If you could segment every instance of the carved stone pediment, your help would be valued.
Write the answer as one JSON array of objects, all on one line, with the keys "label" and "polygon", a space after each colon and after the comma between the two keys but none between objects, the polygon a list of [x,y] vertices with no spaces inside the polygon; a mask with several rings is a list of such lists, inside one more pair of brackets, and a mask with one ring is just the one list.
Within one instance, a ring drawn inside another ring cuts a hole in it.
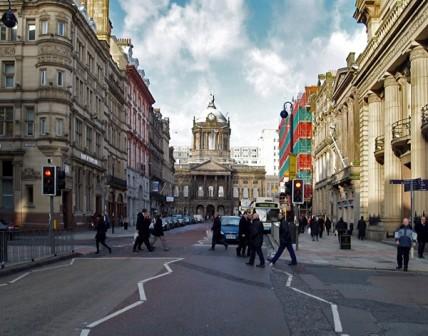
[{"label": "carved stone pediment", "polygon": [[209,160],[196,166],[191,169],[194,171],[203,171],[222,172],[228,172],[232,171],[228,168],[214,161]]}]

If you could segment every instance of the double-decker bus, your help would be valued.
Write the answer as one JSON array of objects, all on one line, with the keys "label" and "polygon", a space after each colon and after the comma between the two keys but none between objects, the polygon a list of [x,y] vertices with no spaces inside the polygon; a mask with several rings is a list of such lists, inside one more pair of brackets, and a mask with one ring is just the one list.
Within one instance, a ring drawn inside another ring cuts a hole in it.
[{"label": "double-decker bus", "polygon": [[271,232],[272,223],[279,222],[280,206],[278,202],[271,198],[258,197],[253,203],[252,201],[251,208],[254,209],[259,216],[260,220],[263,224],[265,232]]}]

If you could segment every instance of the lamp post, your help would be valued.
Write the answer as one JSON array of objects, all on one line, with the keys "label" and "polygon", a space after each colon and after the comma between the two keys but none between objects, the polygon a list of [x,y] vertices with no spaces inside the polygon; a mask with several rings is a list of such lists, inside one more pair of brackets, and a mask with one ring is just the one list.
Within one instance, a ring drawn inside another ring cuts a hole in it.
[{"label": "lamp post", "polygon": [[16,17],[11,8],[11,4],[10,0],[8,0],[9,6],[8,10],[4,13],[1,19],[1,20],[5,26],[9,28],[13,28],[17,25],[18,21]]},{"label": "lamp post", "polygon": [[[281,119],[285,119],[289,116],[290,127],[289,132],[290,130],[290,156],[294,154],[293,151],[294,144],[293,137],[293,103],[289,101],[285,101],[283,105],[283,109],[280,113]],[[298,250],[298,243],[299,227],[299,223],[298,218],[294,216],[294,205],[295,204],[291,203],[291,218],[292,218],[295,225],[295,232],[296,250]],[[286,110],[288,105],[290,113]],[[299,205],[298,207],[298,213],[299,211]],[[291,159],[290,162],[291,164]]]}]

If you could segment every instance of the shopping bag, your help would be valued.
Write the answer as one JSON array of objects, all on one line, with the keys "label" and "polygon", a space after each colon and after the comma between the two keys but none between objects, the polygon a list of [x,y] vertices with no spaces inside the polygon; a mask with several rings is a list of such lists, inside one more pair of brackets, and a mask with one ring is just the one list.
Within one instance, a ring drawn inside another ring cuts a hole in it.
[{"label": "shopping bag", "polygon": [[138,232],[135,232],[133,236],[133,241],[135,244],[135,242],[138,237]]},{"label": "shopping bag", "polygon": [[311,235],[311,228],[309,226],[308,230],[308,234]]}]

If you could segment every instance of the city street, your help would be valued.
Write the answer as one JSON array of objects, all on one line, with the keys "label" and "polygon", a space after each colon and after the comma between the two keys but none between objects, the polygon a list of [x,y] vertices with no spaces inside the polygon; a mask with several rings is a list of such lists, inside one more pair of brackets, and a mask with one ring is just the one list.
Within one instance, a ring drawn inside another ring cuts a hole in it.
[{"label": "city street", "polygon": [[[132,238],[119,234],[107,242],[113,246],[112,256],[105,251],[98,255],[93,254],[41,268],[0,278],[0,292],[2,311],[1,335],[199,335],[425,335],[428,327],[428,294],[425,289],[428,273],[421,273],[349,269],[334,266],[301,264],[291,269],[285,260],[280,260],[275,267],[262,269],[245,265],[246,258],[236,258],[233,244],[226,250],[218,244],[215,251],[210,251],[209,224],[195,224],[165,233],[171,250],[165,253],[159,246],[152,254],[146,251],[131,253]],[[265,257],[272,251],[269,240],[265,238]],[[90,248],[91,240],[85,238],[80,245]]]}]

